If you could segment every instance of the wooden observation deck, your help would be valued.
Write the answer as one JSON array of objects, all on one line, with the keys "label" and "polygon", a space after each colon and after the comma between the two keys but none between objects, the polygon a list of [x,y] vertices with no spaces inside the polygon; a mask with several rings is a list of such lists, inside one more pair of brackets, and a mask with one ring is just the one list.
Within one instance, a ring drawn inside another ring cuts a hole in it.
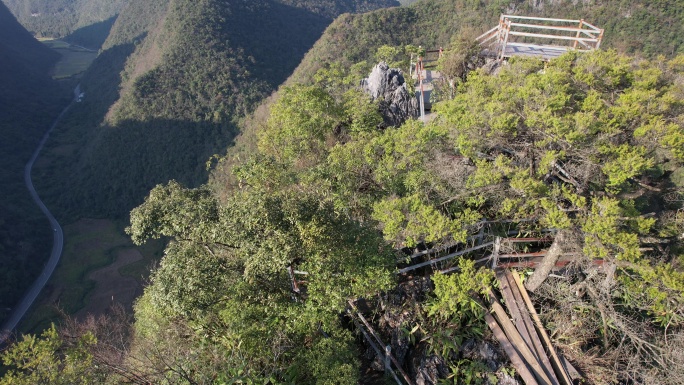
[{"label": "wooden observation deck", "polygon": [[501,61],[512,56],[524,56],[537,57],[547,60],[555,58],[570,50],[585,51],[591,51],[599,48],[605,31],[581,19],[577,20],[505,15],[501,15],[499,24],[477,38],[477,40],[483,48],[484,55]]}]

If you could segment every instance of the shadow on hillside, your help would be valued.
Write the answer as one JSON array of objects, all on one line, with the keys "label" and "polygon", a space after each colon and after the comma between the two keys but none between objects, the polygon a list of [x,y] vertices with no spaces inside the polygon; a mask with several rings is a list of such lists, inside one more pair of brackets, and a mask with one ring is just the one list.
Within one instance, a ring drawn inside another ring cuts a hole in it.
[{"label": "shadow on hillside", "polygon": [[100,49],[107,38],[115,21],[118,16],[114,16],[106,20],[80,28],[63,38],[63,40],[73,44],[80,45],[89,49],[98,50]]},{"label": "shadow on hillside", "polygon": [[126,220],[131,210],[142,203],[150,190],[158,184],[174,179],[186,186],[195,187],[207,182],[209,173],[206,168],[206,163],[212,155],[223,152],[232,142],[237,133],[236,127],[230,123],[224,124],[163,119],[151,119],[146,121],[124,120],[114,127],[106,126],[102,127],[97,141],[88,144],[87,150],[78,157],[80,161],[63,167],[57,157],[46,163],[40,171],[41,177],[51,187],[45,188],[50,204],[65,211],[69,220],[73,219],[72,215],[117,218]]},{"label": "shadow on hillside", "polygon": [[229,37],[232,43],[239,47],[243,48],[246,53],[254,58],[255,74],[268,82],[273,89],[283,83],[299,64],[306,53],[320,37],[332,20],[325,17],[304,9],[283,4],[270,0],[267,7],[256,12],[243,12],[240,17],[229,21],[232,25]]}]

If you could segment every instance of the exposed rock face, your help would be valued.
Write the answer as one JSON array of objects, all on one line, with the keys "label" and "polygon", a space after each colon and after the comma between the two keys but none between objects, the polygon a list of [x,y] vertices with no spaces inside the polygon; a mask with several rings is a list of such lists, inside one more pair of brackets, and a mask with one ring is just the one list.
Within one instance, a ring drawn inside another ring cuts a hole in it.
[{"label": "exposed rock face", "polygon": [[373,100],[380,100],[380,112],[383,117],[385,127],[392,126],[397,127],[410,118],[419,116],[419,109],[417,99],[410,94],[401,70],[394,68],[390,68],[385,62],[381,62],[375,66],[367,79],[362,80],[361,84],[365,92],[369,94]]}]

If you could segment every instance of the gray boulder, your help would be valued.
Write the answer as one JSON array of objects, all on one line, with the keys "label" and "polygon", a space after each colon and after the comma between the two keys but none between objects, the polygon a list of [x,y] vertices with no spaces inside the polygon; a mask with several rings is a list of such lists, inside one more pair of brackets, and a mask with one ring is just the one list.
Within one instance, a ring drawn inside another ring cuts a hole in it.
[{"label": "gray boulder", "polygon": [[368,93],[374,101],[379,99],[380,112],[383,117],[384,123],[384,127],[392,126],[396,128],[410,118],[418,117],[419,113],[419,106],[416,98],[411,96],[408,87],[401,70],[394,68],[389,68],[388,64],[384,62],[380,62],[373,69],[369,77],[361,81],[361,85],[366,93]]}]

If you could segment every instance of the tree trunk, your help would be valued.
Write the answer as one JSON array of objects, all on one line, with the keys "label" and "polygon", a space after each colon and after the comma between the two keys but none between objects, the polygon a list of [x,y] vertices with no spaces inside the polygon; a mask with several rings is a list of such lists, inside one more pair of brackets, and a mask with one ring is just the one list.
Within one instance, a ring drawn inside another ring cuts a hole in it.
[{"label": "tree trunk", "polygon": [[551,272],[563,251],[562,245],[566,237],[564,231],[560,231],[556,236],[553,243],[544,258],[531,277],[525,284],[526,289],[533,292],[542,284]]}]

